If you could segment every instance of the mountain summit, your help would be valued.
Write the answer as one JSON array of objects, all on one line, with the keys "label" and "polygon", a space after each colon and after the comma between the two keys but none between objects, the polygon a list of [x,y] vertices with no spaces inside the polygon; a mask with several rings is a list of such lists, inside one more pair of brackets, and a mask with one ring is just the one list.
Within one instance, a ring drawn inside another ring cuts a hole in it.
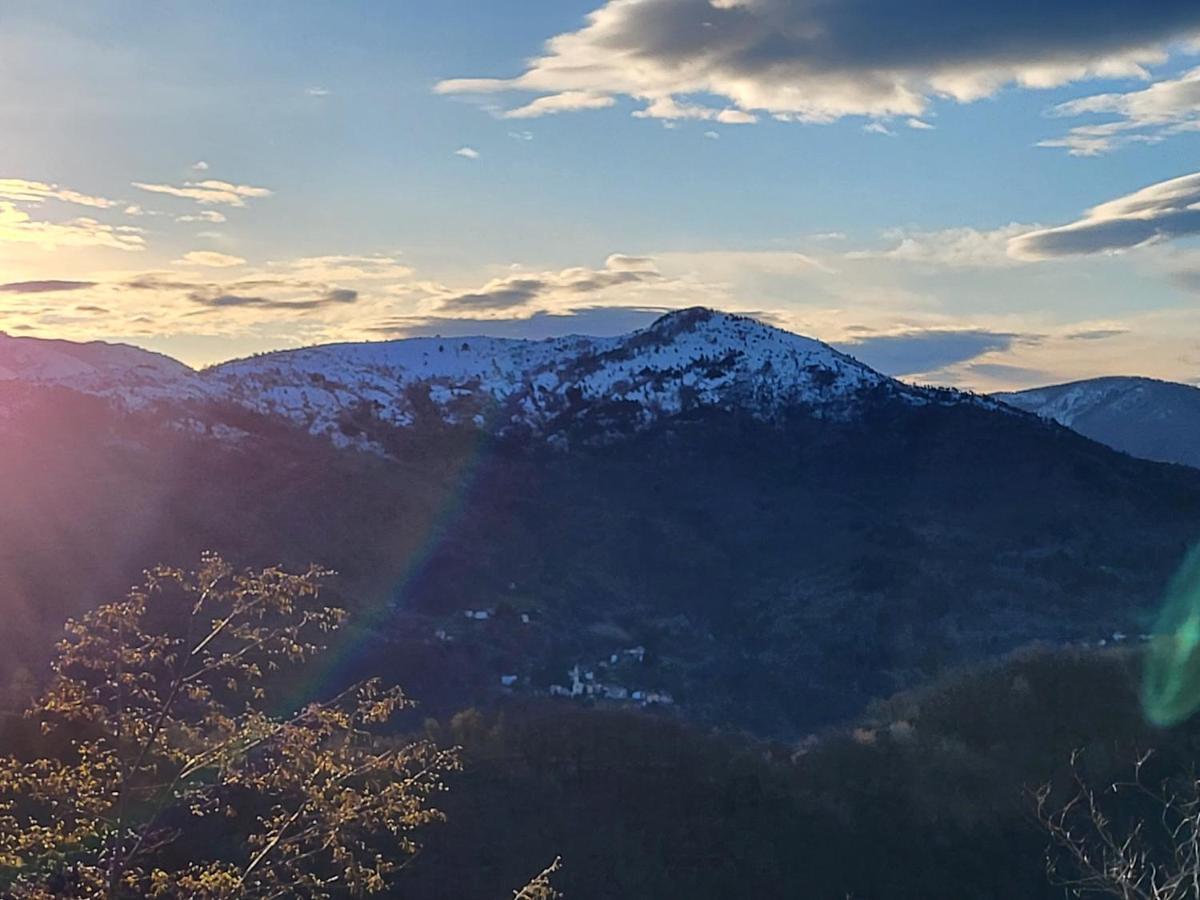
[{"label": "mountain summit", "polygon": [[634,432],[669,417],[705,409],[735,410],[765,422],[796,411],[821,419],[846,420],[870,399],[885,396],[916,405],[932,402],[986,402],[953,393],[922,390],[893,380],[825,344],[748,318],[692,307],[664,315],[645,329],[608,339],[579,336],[542,340],[425,337],[381,342],[346,343],[275,352],[219,365],[198,373],[165,357],[118,345],[72,345],[61,342],[22,343],[22,365],[12,368],[13,377],[114,397],[130,405],[186,403],[192,417],[198,403],[231,406],[283,419],[342,444],[371,444],[379,428],[404,428],[420,423],[475,426],[497,434],[519,432],[555,436],[583,428],[593,435]]}]

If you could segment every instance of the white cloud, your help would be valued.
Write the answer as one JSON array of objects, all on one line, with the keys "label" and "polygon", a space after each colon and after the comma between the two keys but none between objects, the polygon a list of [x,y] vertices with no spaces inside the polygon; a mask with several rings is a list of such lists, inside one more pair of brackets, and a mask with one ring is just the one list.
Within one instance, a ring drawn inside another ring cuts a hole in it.
[{"label": "white cloud", "polygon": [[[641,113],[649,117],[716,118],[739,115],[746,122],[763,112],[788,121],[827,122],[847,115],[920,117],[937,96],[965,103],[992,95],[1009,83],[1028,88],[1047,88],[1082,79],[1145,76],[1145,66],[1165,60],[1168,48],[1200,36],[1200,6],[1189,0],[1160,0],[1151,16],[1143,0],[1071,0],[1008,7],[999,16],[994,2],[949,3],[944,0],[842,0],[816,3],[811,0],[606,0],[579,30],[555,36],[521,74],[511,78],[453,78],[436,85],[443,94],[528,93],[536,99],[507,113],[522,117],[610,106],[622,95],[645,103]],[[715,106],[694,101],[700,97],[718,98]]]},{"label": "white cloud", "polygon": [[127,226],[110,226],[89,218],[79,218],[62,223],[35,220],[26,212],[11,202],[0,201],[0,244],[13,243],[31,244],[45,250],[55,250],[65,247],[100,247],[129,251],[144,250],[145,242],[138,229]]},{"label": "white cloud", "polygon": [[454,155],[455,155],[472,160],[476,160],[480,158],[481,154],[473,148],[468,146],[464,146],[455,151]]},{"label": "white cloud", "polygon": [[1200,172],[1157,183],[1094,207],[1077,221],[1059,227],[1037,230],[1014,237],[1010,243],[1010,252],[1015,256],[1028,259],[1042,259],[1107,252],[1117,252],[1182,237],[1200,234]]},{"label": "white cloud", "polygon": [[307,88],[305,92],[308,96],[317,97],[323,97],[330,96],[332,92],[328,89],[320,86],[312,86]]},{"label": "white cloud", "polygon": [[0,178],[0,200],[4,200],[21,203],[39,204],[47,200],[53,200],[95,208],[110,208],[118,205],[118,201],[96,196],[88,195],[53,184],[16,178]]},{"label": "white cloud", "polygon": [[195,171],[207,171],[209,168],[209,164],[205,161],[201,160],[192,164],[190,168]]},{"label": "white cloud", "polygon": [[199,222],[218,224],[226,222],[228,218],[222,213],[215,210],[203,210],[195,214],[187,214],[176,217],[175,221],[180,223]]},{"label": "white cloud", "polygon": [[719,140],[721,136],[718,132],[714,131],[706,131],[703,136],[711,140]]},{"label": "white cloud", "polygon": [[695,104],[681,103],[668,95],[652,98],[645,108],[635,111],[632,116],[641,118],[672,120],[688,119],[706,121],[715,121],[725,124],[754,124],[757,120],[756,115],[734,108],[718,109]]},{"label": "white cloud", "polygon": [[307,281],[322,282],[341,282],[396,281],[406,279],[413,274],[413,270],[393,257],[381,255],[326,255],[291,260],[273,261],[268,264],[272,269],[287,271],[290,276]]},{"label": "white cloud", "polygon": [[1104,115],[1116,118],[1110,121],[1073,127],[1064,136],[1039,142],[1039,146],[1061,148],[1076,156],[1093,156],[1103,154],[1133,143],[1158,143],[1171,136],[1200,130],[1200,68],[1194,68],[1178,78],[1155,83],[1144,89],[1123,93],[1105,93],[1082,98],[1058,105],[1050,110],[1050,115],[1057,117],[1075,117],[1087,115]]},{"label": "white cloud", "polygon": [[525,142],[533,141],[535,136],[531,131],[509,131],[508,136],[513,139]]},{"label": "white cloud", "polygon": [[214,180],[206,180],[197,182],[186,182],[181,186],[135,182],[133,186],[145,191],[169,195],[192,200],[202,205],[223,204],[235,207],[245,207],[247,199],[269,197],[272,193],[269,189]]},{"label": "white cloud", "polygon": [[869,133],[874,133],[894,137],[895,133],[884,124],[878,121],[873,121],[863,126],[863,131]]},{"label": "white cloud", "polygon": [[509,119],[531,119],[563,112],[612,107],[616,101],[611,97],[584,91],[568,91],[541,97],[521,107],[503,112],[501,117]]},{"label": "white cloud", "polygon": [[184,254],[180,260],[175,261],[180,264],[193,265],[215,268],[228,268],[245,264],[246,260],[240,257],[213,251],[191,251]]},{"label": "white cloud", "polygon": [[910,129],[919,130],[934,130],[935,126],[923,120],[916,118],[908,118],[905,123]]},{"label": "white cloud", "polygon": [[997,229],[986,230],[964,227],[930,231],[891,230],[883,235],[892,243],[888,248],[880,250],[857,250],[845,254],[848,259],[882,259],[935,267],[966,268],[976,267],[985,268],[1014,266],[1021,262],[1008,254],[1011,238],[1027,233],[1037,226],[1013,223]]}]

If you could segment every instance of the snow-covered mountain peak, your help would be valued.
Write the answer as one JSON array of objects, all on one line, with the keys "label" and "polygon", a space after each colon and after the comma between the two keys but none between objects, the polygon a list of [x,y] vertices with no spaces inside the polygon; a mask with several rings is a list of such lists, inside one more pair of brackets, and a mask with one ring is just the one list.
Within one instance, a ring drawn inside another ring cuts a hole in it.
[{"label": "snow-covered mountain peak", "polygon": [[555,431],[582,419],[641,427],[665,417],[701,407],[737,407],[755,416],[770,417],[784,407],[805,406],[818,415],[838,417],[866,390],[898,384],[820,342],[792,334],[751,319],[699,308],[668,313],[643,330],[609,339],[575,336],[535,341],[481,337],[408,339],[384,342],[331,345],[274,353],[218,366],[204,374],[238,402],[265,413],[280,415],[335,438],[347,431],[347,423],[367,418],[402,427],[431,414],[451,424],[474,423],[498,431],[520,428],[541,433]]},{"label": "snow-covered mountain peak", "polygon": [[189,367],[167,356],[125,344],[116,344],[97,341],[84,343],[11,336],[0,332],[0,381],[18,381],[34,384],[63,386],[91,393],[108,394],[177,396],[197,375]]},{"label": "snow-covered mountain peak", "polygon": [[334,344],[269,353],[196,372],[166,357],[125,346],[11,339],[0,345],[0,376],[55,384],[112,397],[130,407],[179,407],[179,421],[206,422],[218,407],[234,406],[288,421],[341,444],[372,445],[382,430],[431,423],[479,427],[495,434],[521,432],[559,439],[580,429],[591,435],[627,433],[670,417],[706,409],[725,409],[768,420],[797,411],[820,418],[845,419],[854,416],[869,396],[881,392],[909,404],[967,401],[962,396],[926,391],[901,384],[817,340],[796,335],[753,319],[698,307],[668,313],[641,330],[614,337],[571,336],[541,340],[476,337],[425,337],[389,341]]}]

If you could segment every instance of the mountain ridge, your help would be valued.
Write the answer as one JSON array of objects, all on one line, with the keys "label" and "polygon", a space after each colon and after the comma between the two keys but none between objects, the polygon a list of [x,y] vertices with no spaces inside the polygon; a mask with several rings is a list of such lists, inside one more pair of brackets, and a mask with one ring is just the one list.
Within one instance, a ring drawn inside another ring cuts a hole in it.
[{"label": "mountain ridge", "polygon": [[[800,409],[810,415],[833,419],[851,417],[871,395],[881,392],[909,404],[960,402],[995,405],[992,401],[957,392],[911,386],[883,374],[824,343],[745,317],[695,307],[667,313],[644,329],[610,338],[575,336],[538,340],[480,337],[425,337],[372,342],[347,342],[276,351],[195,370],[164,356],[124,345],[71,345],[108,359],[106,365],[55,368],[26,357],[23,367],[10,367],[10,377],[36,384],[48,383],[106,396],[133,407],[169,404],[188,406],[224,404],[282,419],[344,446],[379,447],[379,430],[406,428],[424,417],[451,426],[472,426],[499,434],[522,430],[559,440],[582,424],[601,437],[640,429],[666,418],[702,408],[737,409],[765,420]],[[72,355],[51,342],[43,347],[49,357]],[[22,344],[29,358],[37,345]],[[5,345],[0,345],[0,367],[4,364]]]},{"label": "mountain ridge", "polygon": [[1059,423],[1110,447],[1143,459],[1200,467],[1200,388],[1185,384],[1139,376],[1104,376],[1072,382],[992,395],[997,399],[1019,409]]}]

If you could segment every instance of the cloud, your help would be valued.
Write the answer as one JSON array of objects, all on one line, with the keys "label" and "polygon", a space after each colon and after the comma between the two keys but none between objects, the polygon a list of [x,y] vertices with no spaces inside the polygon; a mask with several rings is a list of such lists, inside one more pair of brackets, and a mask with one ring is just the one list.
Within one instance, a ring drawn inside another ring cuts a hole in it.
[{"label": "cloud", "polygon": [[190,168],[195,171],[206,171],[210,168],[208,162],[201,160],[192,164]]},{"label": "cloud", "polygon": [[327,255],[280,261],[273,261],[268,264],[272,268],[287,271],[289,275],[311,281],[381,281],[405,279],[413,274],[413,270],[393,257],[381,255]]},{"label": "cloud", "polygon": [[[1087,78],[1145,76],[1145,66],[1165,60],[1168,46],[1200,36],[1200,6],[1192,0],[1060,0],[1048,4],[917,0],[903,4],[890,0],[606,0],[579,30],[555,36],[521,74],[512,78],[454,78],[439,83],[435,89],[442,94],[485,94],[513,91],[537,95],[533,101],[509,113],[524,117],[611,105],[621,95],[646,103],[642,114],[692,117],[731,112],[749,118],[762,111],[788,121],[827,122],[847,115],[920,117],[935,96],[966,103],[991,95],[1007,84],[1040,89]],[[695,103],[697,97],[718,103]]]},{"label": "cloud", "polygon": [[182,258],[174,262],[181,264],[197,265],[215,268],[227,268],[242,265],[247,261],[243,258],[213,251],[191,251],[184,254]]},{"label": "cloud", "polygon": [[658,281],[663,279],[650,258],[614,255],[607,260],[605,269],[600,270],[578,267],[555,272],[531,274],[519,273],[491,280],[478,290],[449,294],[439,298],[439,312],[502,311],[527,307],[536,302],[561,298],[578,304],[585,295],[596,294],[618,286]]},{"label": "cloud", "polygon": [[1125,328],[1108,328],[1104,329],[1093,329],[1071,332],[1064,335],[1065,340],[1078,341],[1093,341],[1106,340],[1125,335],[1129,333],[1129,329]]},{"label": "cloud", "polygon": [[181,223],[198,222],[215,223],[217,224],[227,222],[227,217],[222,213],[215,210],[203,210],[195,214],[189,214],[176,217],[175,221]]},{"label": "cloud", "polygon": [[524,142],[528,142],[533,141],[535,137],[533,133],[529,131],[511,131],[507,133],[510,138]]},{"label": "cloud", "polygon": [[146,243],[137,229],[125,226],[110,226],[89,218],[78,218],[62,223],[35,220],[27,213],[10,202],[0,201],[0,244],[7,242],[32,244],[44,250],[54,250],[65,247],[102,247],[127,251],[142,251]]},{"label": "cloud", "polygon": [[1008,351],[1017,340],[1032,341],[1036,337],[983,330],[919,330],[895,334],[872,335],[837,345],[839,349],[883,373],[894,376],[914,375],[928,373],[977,358],[990,353]]},{"label": "cloud", "polygon": [[961,268],[982,268],[1017,266],[1021,261],[1009,255],[1010,239],[1028,233],[1034,226],[1013,223],[991,231],[964,227],[925,232],[894,230],[885,233],[885,237],[893,241],[893,246],[883,250],[863,250],[850,252],[845,255],[847,259],[883,259],[938,267]]},{"label": "cloud", "polygon": [[[733,108],[718,109],[690,103],[681,103],[670,97],[656,97],[646,107],[633,113],[633,117],[666,120],[667,127],[674,127],[674,120],[686,119],[718,122],[724,124],[754,124],[758,118],[750,113]],[[611,98],[609,103],[600,103],[598,99],[596,108],[612,105]]]},{"label": "cloud", "polygon": [[89,281],[41,280],[35,281],[12,282],[0,285],[0,293],[19,294],[33,294],[74,291],[94,287],[97,282]]},{"label": "cloud", "polygon": [[1103,154],[1133,143],[1158,143],[1171,136],[1200,130],[1200,68],[1194,68],[1178,78],[1158,82],[1145,89],[1122,93],[1105,93],[1082,98],[1058,105],[1050,110],[1049,114],[1056,117],[1074,117],[1097,114],[1117,117],[1110,121],[1073,127],[1063,137],[1041,141],[1037,146],[1064,148],[1073,156],[1093,156]]},{"label": "cloud", "polygon": [[380,337],[411,337],[428,336],[461,337],[483,336],[532,339],[541,339],[583,334],[598,336],[620,335],[646,327],[672,307],[610,306],[589,306],[556,312],[538,311],[526,317],[486,318],[427,316],[394,316],[372,327],[369,332]]},{"label": "cloud", "polygon": [[968,373],[1001,382],[1006,382],[1008,387],[1026,387],[1036,385],[1045,385],[1063,380],[1060,376],[1044,369],[999,363],[971,363],[964,367]]},{"label": "cloud", "polygon": [[479,159],[481,154],[476,150],[468,146],[464,146],[455,151],[453,154],[471,160],[475,160]]},{"label": "cloud", "polygon": [[1200,172],[1157,183],[1094,207],[1079,220],[1063,226],[1033,231],[1013,238],[1009,245],[1009,252],[1018,258],[1041,259],[1119,251],[1200,233]]},{"label": "cloud", "polygon": [[46,200],[53,200],[95,208],[105,209],[116,206],[119,202],[101,197],[88,195],[53,184],[14,178],[0,179],[0,199],[20,203],[40,204]]},{"label": "cloud", "polygon": [[584,91],[568,91],[541,97],[521,107],[503,112],[501,117],[509,119],[529,119],[565,112],[612,107],[616,101],[611,97]]},{"label": "cloud", "polygon": [[917,118],[908,118],[905,123],[910,129],[919,130],[934,130],[936,126]]},{"label": "cloud", "polygon": [[333,306],[353,304],[359,300],[359,292],[349,289],[331,289],[314,298],[298,300],[288,299],[278,299],[257,295],[241,295],[216,289],[195,290],[188,294],[188,299],[195,303],[210,309],[251,308],[274,310],[310,310]]},{"label": "cloud", "polygon": [[224,204],[235,207],[244,207],[247,199],[269,197],[272,193],[269,189],[214,180],[207,180],[198,182],[185,182],[183,186],[134,182],[133,186],[142,190],[189,199],[203,205]]},{"label": "cloud", "polygon": [[311,86],[306,89],[305,92],[308,96],[317,97],[325,97],[330,96],[332,92],[328,89],[320,86]]},{"label": "cloud", "polygon": [[874,133],[894,137],[895,133],[883,123],[878,121],[873,121],[863,126],[863,131],[869,133]]},{"label": "cloud", "polygon": [[704,137],[705,137],[711,140],[719,140],[721,136],[718,132],[712,130],[704,132]]}]

